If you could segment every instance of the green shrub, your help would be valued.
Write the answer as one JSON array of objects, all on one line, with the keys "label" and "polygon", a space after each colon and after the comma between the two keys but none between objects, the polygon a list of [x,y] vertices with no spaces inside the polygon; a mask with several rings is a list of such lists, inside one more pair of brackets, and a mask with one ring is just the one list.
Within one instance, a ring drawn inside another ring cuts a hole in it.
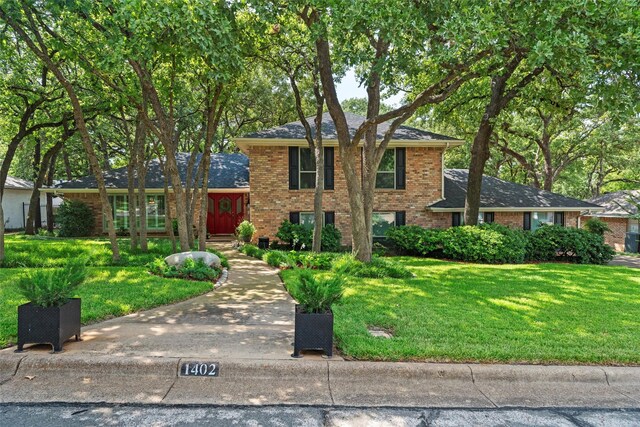
[{"label": "green shrub", "polygon": [[214,249],[208,248],[207,251],[208,252],[215,254],[220,259],[222,268],[223,267],[229,269],[230,267],[227,257],[222,253],[219,251]]},{"label": "green shrub", "polygon": [[408,255],[427,256],[436,256],[442,251],[442,234],[444,230],[438,229],[428,229],[413,225],[408,226],[390,227],[385,234],[394,247],[400,252]]},{"label": "green shrub", "polygon": [[602,236],[607,232],[612,232],[606,222],[596,217],[589,218],[584,224],[584,228],[591,233],[596,234]]},{"label": "green shrub", "polygon": [[83,258],[69,260],[64,267],[51,270],[36,270],[22,277],[18,281],[18,287],[21,294],[35,305],[43,307],[58,307],[64,305],[72,296],[75,289],[86,279],[87,273],[86,264],[87,260]]},{"label": "green shrub", "polygon": [[84,237],[89,236],[93,233],[95,222],[94,213],[88,205],[80,201],[75,200],[65,201],[65,202],[59,206],[57,214],[57,219],[59,227],[59,235],[62,237]]},{"label": "green shrub", "polygon": [[260,259],[262,259],[266,251],[261,249],[254,245],[250,244],[244,244],[239,250],[246,255],[252,257]]},{"label": "green shrub", "polygon": [[162,258],[158,258],[148,264],[147,267],[151,273],[168,278],[176,278],[189,279],[201,281],[212,281],[220,276],[220,270],[209,266],[201,259],[196,260],[192,259],[186,259],[181,266],[169,266]]},{"label": "green shrub", "polygon": [[271,266],[278,268],[288,268],[295,267],[295,263],[286,252],[277,250],[271,251],[266,251],[262,258],[265,262]]},{"label": "green shrub", "polygon": [[321,237],[321,250],[324,252],[336,252],[340,250],[341,246],[341,242],[342,236],[340,231],[332,224],[328,224],[322,228]]},{"label": "green shrub", "polygon": [[301,270],[298,280],[297,286],[294,286],[291,290],[293,296],[301,306],[304,312],[309,313],[323,313],[331,310],[332,305],[340,300],[343,294],[343,279],[339,276],[334,276],[328,279],[318,281],[310,270]]},{"label": "green shrub", "polygon": [[250,242],[252,238],[256,231],[255,227],[250,221],[244,220],[237,226],[236,230],[236,234],[240,240],[246,242]]},{"label": "green shrub", "polygon": [[468,226],[452,227],[443,231],[442,236],[443,253],[446,258],[470,262],[489,263],[522,263],[526,257],[527,241],[523,231],[516,230],[497,224],[483,224],[478,226]]},{"label": "green shrub", "polygon": [[532,261],[550,261],[561,260],[583,264],[606,264],[613,258],[614,252],[612,248],[605,244],[603,236],[581,229],[556,225],[548,225],[539,228],[529,236],[527,250],[527,258]]},{"label": "green shrub", "polygon": [[332,270],[336,273],[346,276],[366,278],[409,278],[414,275],[402,265],[393,263],[392,259],[373,257],[370,263],[364,263],[355,259],[350,253],[336,258],[333,263]]},{"label": "green shrub", "polygon": [[328,252],[316,253],[318,252],[297,252],[293,251],[289,253],[289,257],[293,260],[295,264],[307,269],[330,270],[334,260],[339,254]]},{"label": "green shrub", "polygon": [[299,249],[310,248],[312,243],[312,228],[298,224],[294,224],[287,220],[284,220],[281,224],[276,235],[280,240],[288,244],[290,248],[297,250]]}]

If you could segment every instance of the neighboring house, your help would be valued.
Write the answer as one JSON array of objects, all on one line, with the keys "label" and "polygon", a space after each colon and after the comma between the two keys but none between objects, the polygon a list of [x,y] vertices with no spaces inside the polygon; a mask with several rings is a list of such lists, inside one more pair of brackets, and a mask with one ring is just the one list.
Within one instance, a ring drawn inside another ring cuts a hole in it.
[{"label": "neighboring house", "polygon": [[617,251],[638,252],[638,246],[639,222],[637,218],[630,218],[640,213],[637,206],[640,202],[640,190],[626,190],[616,192],[608,193],[590,200],[590,202],[603,206],[604,210],[596,213],[586,213],[582,219],[582,223],[591,217],[597,217],[607,223],[612,232],[605,233],[605,241]]},{"label": "neighboring house", "polygon": [[[208,183],[208,205],[207,224],[208,232],[212,234],[233,234],[237,225],[246,217],[246,205],[248,201],[249,183],[248,158],[242,154],[212,154]],[[159,159],[149,161],[145,182],[147,205],[147,230],[152,233],[165,233],[166,207],[171,209],[171,217],[175,218],[175,200],[171,191],[167,203],[164,190],[165,181]],[[107,231],[95,177],[88,176],[78,179],[62,183],[50,189],[43,189],[63,196],[64,200],[76,200],[83,201],[91,207],[95,216],[95,231],[98,235]],[[116,229],[129,229],[129,209],[127,167],[103,172],[113,211]],[[191,153],[179,153],[177,161],[182,183],[186,185]],[[193,177],[201,159],[199,153],[193,163]],[[189,185],[194,186],[192,177]]]},{"label": "neighboring house", "polygon": [[[8,176],[6,180],[2,203],[4,213],[5,229],[12,230],[24,229],[28,213],[31,195],[33,191],[33,183],[24,179]],[[43,226],[46,225],[46,196],[43,192],[40,196],[40,205],[42,221]],[[59,198],[54,198],[54,208],[58,206],[61,202]]]},{"label": "neighboring house", "polygon": [[[244,154],[216,154],[212,156],[209,184],[208,232],[212,234],[230,234],[242,218],[250,219],[258,229],[255,238],[265,236],[273,239],[283,221],[312,225],[315,176],[315,161],[306,141],[303,127],[298,121],[235,139],[236,144]],[[396,131],[383,158],[378,172],[375,194],[373,222],[373,237],[383,237],[389,226],[410,224],[442,228],[462,224],[467,175],[467,170],[443,170],[444,154],[448,148],[462,145],[464,141],[401,125]],[[579,212],[587,210],[597,211],[601,208],[594,204],[490,177],[484,177],[481,201],[481,222],[492,222],[532,230],[547,222],[577,227]],[[342,232],[343,244],[350,244],[351,236],[348,196],[339,154],[336,129],[327,112],[323,117],[322,134],[325,154],[323,211],[325,224],[333,224]],[[173,207],[173,201],[165,202],[163,189],[164,181],[158,160],[151,162],[146,183],[149,201],[147,208],[153,230],[164,231],[165,206]],[[128,213],[126,167],[104,174],[112,199],[117,226],[127,228]],[[67,199],[73,198],[87,201],[99,214],[100,206],[95,179],[89,177],[59,185],[55,190]],[[364,118],[353,114],[346,114],[350,129],[354,133]],[[182,154],[179,160],[179,167],[185,183],[189,154]],[[381,138],[389,124],[380,124],[377,128]],[[102,216],[98,215],[97,231],[103,232]]]}]

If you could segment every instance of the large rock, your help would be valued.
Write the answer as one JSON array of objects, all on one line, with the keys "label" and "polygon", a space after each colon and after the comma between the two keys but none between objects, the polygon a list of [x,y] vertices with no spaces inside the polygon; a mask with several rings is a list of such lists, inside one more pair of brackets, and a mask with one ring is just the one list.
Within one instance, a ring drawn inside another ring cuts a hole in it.
[{"label": "large rock", "polygon": [[173,254],[165,258],[165,261],[168,265],[180,267],[188,259],[199,260],[203,260],[205,264],[206,264],[212,267],[219,268],[221,267],[221,263],[220,258],[216,255],[212,253],[203,251],[192,251],[188,252],[185,252]]}]

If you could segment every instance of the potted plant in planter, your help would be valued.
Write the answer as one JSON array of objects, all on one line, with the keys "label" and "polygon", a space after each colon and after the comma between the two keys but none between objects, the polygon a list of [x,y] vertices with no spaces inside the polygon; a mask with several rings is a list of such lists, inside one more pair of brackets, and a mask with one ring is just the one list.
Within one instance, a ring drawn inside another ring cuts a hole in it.
[{"label": "potted plant in planter", "polygon": [[80,341],[81,313],[81,302],[79,298],[72,298],[73,291],[86,279],[86,260],[78,259],[70,261],[65,267],[59,269],[42,271],[38,270],[20,279],[18,285],[21,294],[31,302],[18,306],[18,340],[16,353],[23,351],[24,344],[31,343],[46,343],[52,345],[53,353],[62,351],[62,346],[65,341],[75,335],[76,340]]},{"label": "potted plant in planter", "polygon": [[323,350],[327,357],[332,357],[333,341],[333,314],[331,309],[332,305],[342,297],[343,291],[343,280],[339,275],[319,282],[309,270],[302,270],[299,279],[299,284],[295,290],[293,296],[298,302],[295,309],[295,327],[294,350],[292,357],[297,358],[302,357],[301,351],[306,349]]},{"label": "potted plant in planter", "polygon": [[251,240],[256,231],[255,226],[250,222],[245,220],[240,223],[236,229],[236,234],[240,240],[246,243],[251,242]]}]

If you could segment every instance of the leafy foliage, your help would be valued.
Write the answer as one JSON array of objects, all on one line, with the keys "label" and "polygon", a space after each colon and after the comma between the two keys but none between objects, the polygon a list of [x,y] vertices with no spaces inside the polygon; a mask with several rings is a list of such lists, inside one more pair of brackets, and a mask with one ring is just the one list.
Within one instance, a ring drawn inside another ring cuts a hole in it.
[{"label": "leafy foliage", "polygon": [[295,266],[295,262],[286,252],[277,250],[271,250],[265,252],[261,258],[269,265],[278,268],[289,268]]},{"label": "leafy foliage", "polygon": [[248,256],[256,258],[261,259],[266,252],[265,250],[259,248],[255,245],[249,244],[244,244],[244,245],[240,247],[239,251],[243,253]]},{"label": "leafy foliage", "polygon": [[181,266],[170,266],[162,259],[157,259],[147,265],[150,272],[157,275],[168,278],[177,278],[204,281],[210,281],[218,278],[220,274],[220,270],[216,268],[209,266],[201,259],[195,260],[190,258],[185,260]]},{"label": "leafy foliage", "polygon": [[90,236],[93,232],[95,224],[95,219],[94,214],[90,207],[85,203],[77,200],[70,200],[63,203],[58,209],[57,220],[60,230],[59,235],[62,237],[83,237]]},{"label": "leafy foliage", "polygon": [[343,292],[343,284],[344,280],[339,276],[333,276],[327,279],[321,280],[317,280],[311,271],[303,269],[298,277],[298,283],[289,289],[292,295],[307,313],[324,313],[330,311],[332,306],[342,298]]},{"label": "leafy foliage", "polygon": [[373,257],[370,263],[365,263],[354,258],[353,255],[345,254],[335,259],[332,267],[332,271],[337,274],[351,277],[372,278],[408,278],[412,277],[411,272],[401,265],[393,261],[393,258],[388,258]]},{"label": "leafy foliage", "polygon": [[439,229],[429,229],[414,225],[405,226],[391,227],[387,230],[386,235],[391,242],[399,251],[408,255],[429,256],[434,256],[442,250],[442,234],[443,230]]},{"label": "leafy foliage", "polygon": [[341,242],[342,236],[340,230],[336,228],[333,224],[327,224],[322,228],[321,237],[321,250],[328,252],[336,252],[340,250],[341,246]]},{"label": "leafy foliage", "polygon": [[522,263],[526,256],[526,238],[522,230],[514,230],[498,224],[484,224],[477,226],[470,226],[452,227],[442,232],[442,244],[444,257],[465,261],[487,263]]},{"label": "leafy foliage", "polygon": [[611,232],[611,230],[606,222],[596,217],[589,218],[584,224],[584,228],[588,231],[595,234],[602,236],[607,232]]},{"label": "leafy foliage", "polygon": [[[285,219],[281,224],[275,237],[288,244],[291,249],[298,250],[311,249],[313,234],[313,229],[307,226],[299,224],[294,224]],[[332,224],[327,224],[322,228],[321,239],[321,247],[322,251],[333,252],[339,251],[341,247],[341,242],[342,236],[340,231]]]},{"label": "leafy foliage", "polygon": [[534,261],[551,261],[560,260],[582,264],[606,264],[613,258],[614,250],[609,246],[605,244],[603,236],[581,229],[551,225],[540,227],[530,235],[528,241],[528,259]]},{"label": "leafy foliage", "polygon": [[242,241],[249,242],[252,238],[256,231],[255,227],[249,220],[244,220],[237,226],[236,230],[236,234]]},{"label": "leafy foliage", "polygon": [[46,307],[58,307],[64,305],[72,296],[77,287],[84,282],[87,276],[86,259],[69,259],[64,267],[51,270],[35,270],[20,278],[18,282],[18,288],[23,296],[37,306]]}]

